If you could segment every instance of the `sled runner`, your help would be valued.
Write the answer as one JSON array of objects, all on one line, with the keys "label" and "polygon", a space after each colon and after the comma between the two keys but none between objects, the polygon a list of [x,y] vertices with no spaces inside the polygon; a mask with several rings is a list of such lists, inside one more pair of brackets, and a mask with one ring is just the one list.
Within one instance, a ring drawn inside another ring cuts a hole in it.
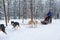
[{"label": "sled runner", "polygon": [[41,24],[45,24],[44,25],[48,24],[48,21],[41,21]]}]

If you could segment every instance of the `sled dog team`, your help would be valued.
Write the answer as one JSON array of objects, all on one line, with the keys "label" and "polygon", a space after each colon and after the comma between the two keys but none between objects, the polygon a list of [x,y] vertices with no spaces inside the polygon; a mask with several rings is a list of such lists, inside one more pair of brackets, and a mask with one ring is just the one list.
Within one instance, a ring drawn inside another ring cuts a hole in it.
[{"label": "sled dog team", "polygon": [[[52,13],[50,9],[49,11],[46,15],[43,21],[40,21],[42,22],[40,23],[45,25],[49,23],[52,23]],[[11,26],[12,24],[13,28],[18,27],[16,28],[20,27],[19,23],[17,22],[11,21]],[[1,31],[6,34],[7,34],[5,30],[5,28],[4,24],[0,24],[0,31]]]}]

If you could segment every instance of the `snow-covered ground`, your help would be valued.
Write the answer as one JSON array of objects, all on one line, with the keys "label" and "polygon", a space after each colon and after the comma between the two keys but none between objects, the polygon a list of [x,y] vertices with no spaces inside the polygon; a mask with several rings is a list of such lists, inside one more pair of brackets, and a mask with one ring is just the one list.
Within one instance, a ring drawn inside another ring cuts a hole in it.
[{"label": "snow-covered ground", "polygon": [[[27,24],[29,20],[28,19],[24,21],[24,23],[22,23],[22,20],[18,20],[16,19],[16,20],[14,20],[14,21],[16,21],[20,23],[21,28],[17,29],[17,30],[14,30],[12,29],[12,25],[10,24],[10,22],[8,23],[8,26],[6,28],[7,35],[5,35],[4,33],[0,32],[0,40],[60,40],[60,19],[57,19],[55,20],[53,19],[53,22],[51,24],[48,24],[48,25],[37,24],[37,25],[34,25],[34,24],[33,25],[27,25]],[[0,20],[0,24],[1,24],[5,22],[3,20]],[[38,20],[38,21],[41,21],[41,20]],[[32,27],[32,26],[34,26]],[[33,27],[35,27],[33,28]],[[11,20],[10,21],[11,21]],[[12,20],[13,21],[13,20]]]}]

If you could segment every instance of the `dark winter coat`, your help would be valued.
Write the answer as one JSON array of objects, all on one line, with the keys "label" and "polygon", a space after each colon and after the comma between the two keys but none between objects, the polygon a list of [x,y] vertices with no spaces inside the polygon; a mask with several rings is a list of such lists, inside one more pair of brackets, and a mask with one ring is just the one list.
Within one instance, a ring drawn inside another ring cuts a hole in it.
[{"label": "dark winter coat", "polygon": [[47,15],[48,17],[52,17],[52,13],[49,11]]}]

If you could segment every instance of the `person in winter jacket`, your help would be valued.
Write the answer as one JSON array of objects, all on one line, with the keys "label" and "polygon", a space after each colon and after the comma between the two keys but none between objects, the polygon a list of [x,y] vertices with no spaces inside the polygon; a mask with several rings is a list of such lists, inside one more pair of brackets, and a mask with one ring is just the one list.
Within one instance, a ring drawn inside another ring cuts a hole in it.
[{"label": "person in winter jacket", "polygon": [[52,13],[50,9],[49,12],[46,14],[45,21],[49,21],[47,22],[52,23]]}]

